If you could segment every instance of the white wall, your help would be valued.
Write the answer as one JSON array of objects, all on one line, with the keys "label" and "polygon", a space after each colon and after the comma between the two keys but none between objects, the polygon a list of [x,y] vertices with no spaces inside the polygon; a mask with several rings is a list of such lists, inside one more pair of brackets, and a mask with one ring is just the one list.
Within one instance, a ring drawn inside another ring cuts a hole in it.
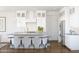
[{"label": "white wall", "polygon": [[79,33],[79,7],[72,7],[75,9],[73,14],[70,15],[70,29],[76,32],[77,33]]},{"label": "white wall", "polygon": [[46,25],[48,35],[52,36],[51,37],[50,41],[51,40],[58,40],[58,12],[52,11],[47,11],[47,14]]},{"label": "white wall", "polygon": [[[69,33],[70,30],[77,30],[77,28],[79,32],[79,27],[78,29],[79,25],[79,7],[65,7],[64,11],[65,9],[65,18],[64,16],[65,22],[65,33]],[[70,10],[71,12],[70,8],[71,9],[74,8],[74,10],[72,14],[70,14]]]},{"label": "white wall", "polygon": [[4,42],[10,41],[8,39],[8,34],[11,33],[16,32],[18,30],[14,28],[16,28],[16,16],[15,12],[11,11],[12,12],[8,11],[0,11],[0,16],[2,17],[6,17],[6,32],[0,32],[1,37],[1,41]]}]

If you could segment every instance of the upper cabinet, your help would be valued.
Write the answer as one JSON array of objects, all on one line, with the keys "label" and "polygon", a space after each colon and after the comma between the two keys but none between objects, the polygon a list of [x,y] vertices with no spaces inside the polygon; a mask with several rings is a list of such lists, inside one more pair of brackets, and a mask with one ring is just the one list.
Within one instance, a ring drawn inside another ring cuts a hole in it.
[{"label": "upper cabinet", "polygon": [[17,18],[22,18],[26,17],[26,13],[27,15],[26,11],[22,10],[24,11],[17,11],[17,15],[16,13]]},{"label": "upper cabinet", "polygon": [[38,10],[40,11],[36,11],[37,18],[46,18],[46,11],[44,10]]},{"label": "upper cabinet", "polygon": [[17,15],[16,13],[17,17],[16,15],[17,22],[17,26],[23,28],[23,27],[28,29],[26,30],[28,31],[32,32],[31,31],[35,32],[33,31],[38,31],[39,26],[41,28],[43,28],[43,32],[47,31],[46,30],[46,11],[44,10],[28,10],[26,11],[17,11]]},{"label": "upper cabinet", "polygon": [[32,10],[28,11],[24,10],[26,11],[17,11],[17,15],[16,13],[17,17],[17,20],[21,19],[26,22],[36,22],[36,20],[35,11],[30,11]]},{"label": "upper cabinet", "polygon": [[39,27],[42,28],[43,28],[43,32],[46,32],[46,11],[44,10],[40,10],[36,11],[37,24],[38,29]]},{"label": "upper cabinet", "polygon": [[16,14],[17,26],[20,27],[24,27],[25,26],[26,18],[26,14],[27,14],[25,10],[20,10],[22,11],[17,11]]},{"label": "upper cabinet", "polygon": [[36,20],[41,18],[42,19],[46,18],[46,11],[44,10],[40,10],[34,11],[30,10],[26,11],[22,10],[24,11],[17,11],[17,15],[16,13],[17,17],[17,19],[24,19],[25,17],[27,23],[28,22],[36,22]]}]

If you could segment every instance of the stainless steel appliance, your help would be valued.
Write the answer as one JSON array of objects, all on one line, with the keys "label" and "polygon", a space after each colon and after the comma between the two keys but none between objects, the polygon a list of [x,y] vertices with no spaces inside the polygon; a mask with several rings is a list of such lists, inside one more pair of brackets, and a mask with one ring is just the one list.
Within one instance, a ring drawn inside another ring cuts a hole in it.
[{"label": "stainless steel appliance", "polygon": [[62,45],[65,45],[65,21],[63,21],[65,20],[61,21],[59,26],[60,30],[60,34],[61,42]]}]

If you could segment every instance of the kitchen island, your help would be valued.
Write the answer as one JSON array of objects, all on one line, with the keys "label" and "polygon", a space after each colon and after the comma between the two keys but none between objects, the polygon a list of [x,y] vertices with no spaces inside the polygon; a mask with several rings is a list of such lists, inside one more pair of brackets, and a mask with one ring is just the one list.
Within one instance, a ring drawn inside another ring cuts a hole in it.
[{"label": "kitchen island", "polygon": [[12,45],[15,46],[10,48],[45,48],[46,43],[47,45],[48,35],[44,33],[14,33],[13,36],[14,34],[14,38],[10,41],[12,41]]}]

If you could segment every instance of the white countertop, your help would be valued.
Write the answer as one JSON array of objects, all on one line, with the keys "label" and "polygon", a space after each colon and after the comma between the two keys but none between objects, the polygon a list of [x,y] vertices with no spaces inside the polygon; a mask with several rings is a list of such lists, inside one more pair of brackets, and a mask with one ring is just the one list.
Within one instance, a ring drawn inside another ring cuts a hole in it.
[{"label": "white countertop", "polygon": [[79,35],[78,33],[71,34],[69,33],[64,34],[67,35]]},{"label": "white countertop", "polygon": [[49,36],[45,33],[15,33],[12,35],[17,36]]}]

